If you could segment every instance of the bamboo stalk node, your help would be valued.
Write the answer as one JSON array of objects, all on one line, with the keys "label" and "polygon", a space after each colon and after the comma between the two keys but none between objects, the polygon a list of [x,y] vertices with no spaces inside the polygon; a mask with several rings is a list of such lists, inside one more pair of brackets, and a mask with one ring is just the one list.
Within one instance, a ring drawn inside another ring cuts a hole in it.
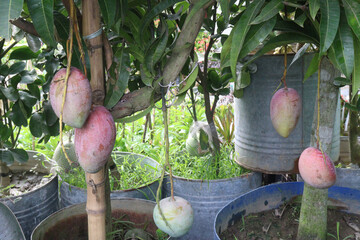
[{"label": "bamboo stalk node", "polygon": [[105,213],[106,209],[94,210],[93,210],[86,208],[87,214],[96,215],[101,215]]}]

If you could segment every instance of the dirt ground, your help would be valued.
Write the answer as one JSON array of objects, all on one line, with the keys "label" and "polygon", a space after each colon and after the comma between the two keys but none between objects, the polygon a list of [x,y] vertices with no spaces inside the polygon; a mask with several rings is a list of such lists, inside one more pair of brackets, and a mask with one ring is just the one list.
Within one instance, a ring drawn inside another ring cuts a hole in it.
[{"label": "dirt ground", "polygon": [[[220,237],[223,240],[282,240],[289,240],[296,239],[300,212],[300,204],[296,204],[292,203],[281,207],[278,209],[272,210],[250,215],[244,217],[243,220],[235,224],[222,233]],[[327,239],[337,239],[341,240],[348,239],[360,239],[360,216],[343,212],[336,209],[328,209],[328,234]]]}]

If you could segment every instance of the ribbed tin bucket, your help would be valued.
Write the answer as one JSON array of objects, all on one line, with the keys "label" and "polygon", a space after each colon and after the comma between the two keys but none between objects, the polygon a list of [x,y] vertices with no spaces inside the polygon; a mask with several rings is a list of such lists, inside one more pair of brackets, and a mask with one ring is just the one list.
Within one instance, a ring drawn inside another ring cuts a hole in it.
[{"label": "ribbed tin bucket", "polygon": [[[30,239],[31,233],[38,223],[39,224],[45,218],[59,209],[58,186],[58,178],[55,174],[48,183],[41,187],[28,193],[18,196],[0,199],[1,202],[8,206],[15,215],[19,222],[25,235],[26,239]],[[26,163],[22,164],[15,163],[8,167],[13,171],[27,171],[31,169],[36,169],[36,171],[47,174],[50,174],[50,164],[46,161],[46,156],[40,153],[33,151],[27,151],[29,159]],[[43,161],[44,165],[41,165]],[[47,168],[43,166],[47,166]]]},{"label": "ribbed tin bucket", "polygon": [[[289,88],[293,88],[298,92],[302,99],[302,112],[296,127],[288,138],[283,138],[277,133],[272,124],[270,117],[270,102],[272,97],[280,82],[283,73],[284,55],[265,55],[254,62],[257,66],[257,71],[251,75],[251,84],[244,89],[244,94],[242,98],[235,98],[234,102],[235,138],[236,161],[243,167],[256,171],[267,173],[298,173],[297,165],[298,159],[302,151],[310,145],[310,138],[316,98],[317,92],[317,74],[313,75],[303,83],[304,76],[311,59],[312,55],[305,55],[294,64],[290,68],[287,73],[286,81]],[[334,162],[339,158],[340,144],[340,103],[339,101],[333,136],[333,149],[331,157]],[[291,62],[293,56],[289,56],[287,61]]]},{"label": "ribbed tin bucket", "polygon": [[[220,240],[219,235],[228,228],[237,222],[242,221],[242,217],[252,213],[256,213],[268,210],[274,209],[290,199],[303,193],[303,182],[288,182],[286,183],[272,184],[256,189],[237,198],[229,203],[220,210],[217,215],[213,227],[213,237],[208,239]],[[332,198],[342,202],[347,208],[346,212],[357,214],[360,214],[360,192],[359,190],[343,187],[334,186],[329,188],[328,193],[329,198]]]},{"label": "ribbed tin bucket", "polygon": [[[232,200],[241,195],[260,186],[262,182],[262,174],[254,172],[253,173],[245,174],[240,177],[216,180],[192,180],[174,176],[173,180],[174,186],[174,195],[181,197],[190,202],[194,211],[194,222],[189,232],[185,235],[175,239],[188,240],[208,240],[213,238],[213,224],[215,216],[219,209]],[[170,196],[170,183],[167,177],[163,191],[166,196]]]},{"label": "ribbed tin bucket", "polygon": [[[31,240],[83,240],[88,239],[88,227],[86,210],[86,206],[85,202],[80,204],[77,204],[61,209],[44,220],[35,228],[31,236]],[[121,218],[125,221],[130,221],[135,223],[134,227],[143,229],[146,225],[146,231],[155,236],[157,228],[153,220],[152,214],[155,206],[155,202],[141,199],[127,198],[111,200],[112,213],[113,218],[117,219]]]},{"label": "ribbed tin bucket", "polygon": [[12,211],[4,204],[0,202],[0,223],[1,221],[0,230],[0,239],[3,240],[23,240],[26,238],[25,237],[22,230],[20,225]]},{"label": "ribbed tin bucket", "polygon": [[[146,185],[137,188],[115,191],[111,191],[111,198],[126,197],[131,198],[135,198],[146,199],[154,201],[156,197],[156,192],[159,184],[158,180],[161,174],[160,164],[152,158],[137,154],[125,152],[113,152],[113,158],[115,163],[120,164],[126,158],[128,158],[128,161],[139,162],[142,168],[146,169],[152,172],[157,171],[156,176],[152,182]],[[60,197],[61,207],[69,206],[75,204],[86,202],[86,190],[75,186],[70,185],[63,181],[60,186]]]}]

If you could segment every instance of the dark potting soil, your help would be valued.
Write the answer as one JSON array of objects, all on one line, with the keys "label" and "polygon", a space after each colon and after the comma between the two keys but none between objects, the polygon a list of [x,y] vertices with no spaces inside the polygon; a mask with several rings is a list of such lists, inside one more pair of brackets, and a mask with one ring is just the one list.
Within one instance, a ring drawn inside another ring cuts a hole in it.
[{"label": "dark potting soil", "polygon": [[[300,204],[293,203],[281,206],[277,209],[271,210],[249,215],[244,217],[243,220],[238,222],[223,232],[220,236],[220,240],[282,240],[280,239],[289,240],[296,239],[299,221],[300,211]],[[328,233],[327,240],[336,239],[360,239],[360,215],[346,213],[337,209],[333,209],[329,208],[328,211],[327,224],[328,228],[327,231]]]}]

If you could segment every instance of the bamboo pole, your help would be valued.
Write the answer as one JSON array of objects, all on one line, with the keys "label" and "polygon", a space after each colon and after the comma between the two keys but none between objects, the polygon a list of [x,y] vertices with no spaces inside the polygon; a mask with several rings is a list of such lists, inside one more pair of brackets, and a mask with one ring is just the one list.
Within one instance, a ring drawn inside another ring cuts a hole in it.
[{"label": "bamboo pole", "polygon": [[[104,78],[103,55],[102,47],[103,45],[102,34],[95,34],[101,27],[101,20],[99,4],[97,0],[84,0],[82,3],[82,11],[83,15],[82,22],[83,36],[89,36],[85,41],[87,46],[90,61],[91,71],[91,80],[90,82],[92,90],[92,102],[96,105],[103,105],[105,95]],[[107,167],[104,166],[99,172],[92,174],[90,173],[86,173],[87,188],[87,202],[86,206],[88,218],[88,234],[89,240],[106,240],[106,211],[109,211],[110,205],[109,207],[110,197],[106,198],[106,179]]]}]

